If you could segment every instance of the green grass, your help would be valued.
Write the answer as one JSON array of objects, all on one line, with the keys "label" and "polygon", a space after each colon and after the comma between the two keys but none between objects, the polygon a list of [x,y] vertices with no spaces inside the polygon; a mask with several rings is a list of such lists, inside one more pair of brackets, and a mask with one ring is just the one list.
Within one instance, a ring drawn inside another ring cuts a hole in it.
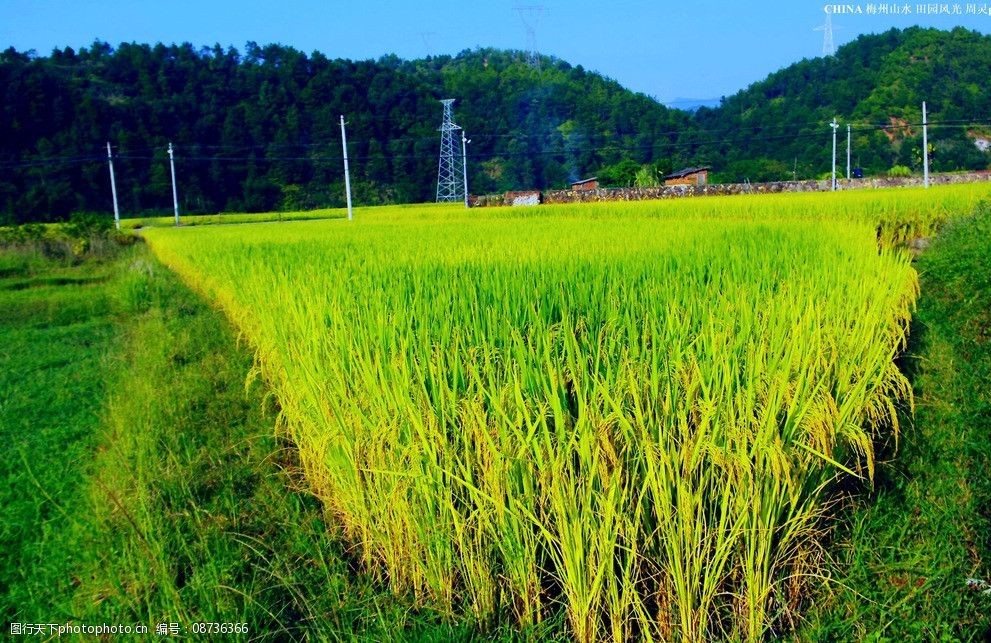
[{"label": "green grass", "polygon": [[[89,264],[83,268],[52,267],[37,276],[31,276],[26,265],[18,264],[13,276],[0,280],[0,441],[5,446],[0,468],[0,502],[5,514],[0,526],[0,587],[3,591],[2,621],[64,619],[73,613],[69,600],[76,579],[74,552],[80,547],[81,535],[75,526],[86,519],[81,503],[102,414],[104,356],[114,348],[115,308],[109,264]],[[39,259],[31,264],[37,270],[41,265]]]},{"label": "green grass", "polygon": [[[989,195],[987,184],[972,183],[937,186],[929,190],[921,188],[886,188],[874,190],[853,190],[830,193],[749,194],[700,198],[546,205],[534,208],[480,208],[472,211],[472,218],[543,216],[550,214],[576,214],[590,219],[619,206],[631,215],[646,213],[653,217],[695,217],[725,214],[732,217],[762,220],[769,212],[798,219],[820,220],[825,216],[841,216],[853,221],[868,222],[876,226],[879,240],[888,245],[900,244],[920,236],[931,236],[949,218],[971,210],[978,200]],[[255,213],[225,213],[209,215],[182,215],[182,226],[248,223],[281,222],[346,218],[346,208],[307,211]],[[441,211],[452,216],[465,211],[460,203],[442,204],[412,204],[381,206],[364,206],[353,209],[357,220],[368,218],[402,220],[429,218]],[[174,216],[126,218],[121,221],[125,230],[147,227],[174,227]]]},{"label": "green grass", "polygon": [[[281,222],[304,220],[346,218],[347,213],[346,209],[336,208],[304,211],[253,213],[225,213],[202,215],[180,215],[180,223],[184,226],[254,223],[274,221]],[[128,230],[147,227],[166,227],[175,225],[175,216],[155,216],[153,217],[136,217],[121,219],[121,229]]]},{"label": "green grass", "polygon": [[[181,215],[180,220],[182,226],[213,225],[302,221],[331,219],[347,219],[347,208],[327,208],[307,211],[287,211],[256,213],[224,213],[204,215]],[[124,218],[121,222],[122,229],[129,230],[150,227],[175,227],[174,216]],[[364,216],[383,212],[412,214],[423,209],[423,204],[402,204],[385,206],[364,206],[354,209],[355,216]],[[462,204],[455,203],[429,206],[454,211],[464,209]]]},{"label": "green grass", "polygon": [[275,410],[257,382],[244,388],[251,362],[219,314],[204,305],[139,245],[114,260],[66,267],[53,262],[34,264],[34,272],[0,280],[0,436],[10,448],[0,470],[0,492],[5,515],[0,534],[5,555],[0,566],[0,602],[6,622],[91,624],[113,622],[149,625],[206,621],[248,623],[249,639],[280,640],[309,637],[337,640],[469,640],[475,628],[412,609],[410,602],[354,571],[357,564],[327,523],[317,502],[303,488],[293,447],[274,438]]},{"label": "green grass", "polygon": [[856,508],[835,540],[837,579],[809,619],[802,638],[817,640],[924,641],[945,640],[981,641],[991,639],[991,596],[967,588],[968,577],[991,582],[991,208],[985,205],[975,216],[951,223],[918,263],[923,287],[912,329],[913,340],[903,361],[913,380],[916,404],[915,420],[905,430],[896,449],[888,451],[889,462],[881,467],[876,492],[859,499]]}]

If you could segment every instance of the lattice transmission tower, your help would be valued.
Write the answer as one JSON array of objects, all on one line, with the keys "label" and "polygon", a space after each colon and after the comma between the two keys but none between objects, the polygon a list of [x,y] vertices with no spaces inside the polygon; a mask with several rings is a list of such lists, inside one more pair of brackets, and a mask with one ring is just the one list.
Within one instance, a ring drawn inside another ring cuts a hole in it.
[{"label": "lattice transmission tower", "polygon": [[833,34],[834,29],[831,18],[831,11],[825,11],[826,19],[825,23],[815,28],[814,31],[823,31],[823,40],[822,55],[825,57],[835,55],[835,48]]},{"label": "lattice transmission tower", "polygon": [[437,188],[437,202],[453,202],[465,200],[464,185],[465,178],[463,162],[459,146],[455,144],[455,133],[461,131],[461,127],[453,123],[453,104],[456,99],[444,99],[440,101],[444,105],[443,121],[439,130],[441,134]]},{"label": "lattice transmission tower", "polygon": [[524,26],[526,33],[526,61],[532,68],[540,68],[540,57],[537,43],[536,28],[541,19],[546,15],[547,11],[543,5],[515,5],[514,10],[518,15]]}]

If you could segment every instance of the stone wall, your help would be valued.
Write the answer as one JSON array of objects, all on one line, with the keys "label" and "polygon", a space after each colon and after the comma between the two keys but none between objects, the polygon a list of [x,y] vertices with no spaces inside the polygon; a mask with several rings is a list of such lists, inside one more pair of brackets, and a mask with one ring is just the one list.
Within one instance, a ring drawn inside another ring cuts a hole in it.
[{"label": "stone wall", "polygon": [[[602,188],[594,190],[556,190],[543,192],[540,201],[544,203],[563,203],[640,200],[759,193],[802,192],[829,191],[830,179],[815,181],[786,181],[769,183],[686,185],[646,188]],[[923,185],[923,177],[892,177],[838,180],[838,190],[891,187],[910,187]],[[991,181],[991,171],[934,174],[929,178],[932,185]],[[512,205],[519,195],[532,193],[510,192],[503,195],[490,195],[478,197],[472,205],[483,206]]]}]

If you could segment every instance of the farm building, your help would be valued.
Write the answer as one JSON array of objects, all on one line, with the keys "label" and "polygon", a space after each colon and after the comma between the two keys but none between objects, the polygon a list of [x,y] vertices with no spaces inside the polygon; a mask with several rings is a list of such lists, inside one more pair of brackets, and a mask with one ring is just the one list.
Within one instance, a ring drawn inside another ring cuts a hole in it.
[{"label": "farm building", "polygon": [[703,185],[707,184],[709,167],[700,167],[698,168],[687,168],[665,176],[664,181],[665,186],[680,185]]},{"label": "farm building", "polygon": [[571,190],[580,191],[598,189],[599,185],[596,177],[589,178],[577,181],[571,183]]}]

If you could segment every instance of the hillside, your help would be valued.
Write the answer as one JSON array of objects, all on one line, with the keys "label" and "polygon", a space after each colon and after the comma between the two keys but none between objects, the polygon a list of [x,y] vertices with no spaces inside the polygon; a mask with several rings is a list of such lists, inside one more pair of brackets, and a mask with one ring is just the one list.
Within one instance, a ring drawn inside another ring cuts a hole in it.
[{"label": "hillside", "polygon": [[182,210],[189,212],[295,209],[344,204],[339,115],[346,114],[354,193],[358,203],[428,201],[434,198],[442,98],[456,97],[455,119],[471,137],[469,172],[472,192],[481,193],[521,187],[556,187],[629,156],[642,163],[655,161],[655,144],[690,126],[690,117],[577,66],[547,57],[533,70],[514,52],[479,50],[409,62],[390,56],[374,61],[331,60],[319,53],[308,55],[288,47],[248,45],[243,54],[233,49],[127,44],[114,48],[100,42],[76,52],[68,48],[42,58],[9,49],[0,56],[0,212],[7,220],[22,221],[81,210],[107,211],[110,206],[105,144],[114,144],[121,207],[129,214],[172,208],[166,143],[175,143]]},{"label": "hillside", "polygon": [[828,123],[835,115],[841,125],[840,151],[845,166],[845,124],[853,124],[853,163],[869,173],[883,172],[897,164],[919,170],[921,163],[921,103],[927,100],[933,166],[936,171],[986,168],[991,158],[973,145],[976,133],[991,138],[991,96],[984,89],[991,74],[991,37],[960,28],[949,32],[932,29],[911,28],[874,35],[863,35],[839,49],[835,57],[802,60],[724,100],[718,109],[699,108],[694,120],[705,133],[702,140],[722,139],[718,144],[700,147],[700,160],[715,166],[724,180],[737,180],[746,177],[756,181],[791,177],[794,169],[802,178],[829,170],[831,153]]},{"label": "hillside", "polygon": [[[354,195],[359,204],[431,201],[435,193],[441,98],[456,98],[454,117],[471,139],[468,154],[469,189],[477,194],[516,189],[560,187],[575,179],[598,174],[606,184],[630,184],[643,164],[652,164],[654,174],[687,165],[711,164],[717,182],[818,177],[830,169],[829,120],[853,124],[853,163],[873,175],[899,164],[917,170],[921,164],[921,101],[928,100],[934,171],[987,168],[991,156],[974,145],[975,137],[991,138],[991,97],[982,89],[991,73],[991,37],[972,32],[912,28],[856,38],[831,57],[800,61],[721,101],[721,106],[689,112],[670,109],[603,76],[548,56],[532,69],[519,52],[482,49],[412,61],[387,56],[373,61],[332,60],[317,52],[308,55],[289,47],[248,43],[242,53],[234,48],[96,43],[77,52],[67,48],[42,56],[8,49],[0,54],[0,223],[64,217],[78,211],[108,212],[111,207],[106,162],[106,141],[113,143],[120,205],[125,215],[170,212],[172,203],[166,143],[174,142],[182,212],[294,210],[343,205],[343,173],[340,155],[340,115],[346,115]],[[840,157],[846,145],[841,130]]]}]

